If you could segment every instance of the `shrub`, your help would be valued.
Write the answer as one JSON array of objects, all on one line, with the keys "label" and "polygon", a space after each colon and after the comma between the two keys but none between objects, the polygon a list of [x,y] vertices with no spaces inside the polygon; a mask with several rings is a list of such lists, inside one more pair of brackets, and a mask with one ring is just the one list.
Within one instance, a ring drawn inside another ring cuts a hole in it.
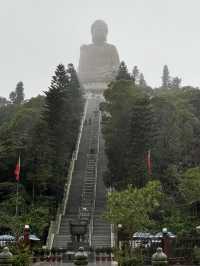
[{"label": "shrub", "polygon": [[143,265],[141,259],[142,258],[136,257],[123,257],[125,258],[121,258],[120,265],[123,266],[141,266]]},{"label": "shrub", "polygon": [[30,264],[30,255],[26,252],[22,253],[17,254],[19,255],[14,255],[13,258],[13,266],[29,266]]}]

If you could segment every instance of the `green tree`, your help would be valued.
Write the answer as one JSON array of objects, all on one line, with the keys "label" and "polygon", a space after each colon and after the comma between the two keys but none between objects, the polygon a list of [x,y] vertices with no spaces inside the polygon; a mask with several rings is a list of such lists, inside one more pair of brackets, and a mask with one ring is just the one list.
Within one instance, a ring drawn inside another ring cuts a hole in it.
[{"label": "green tree", "polygon": [[54,183],[57,190],[56,194],[60,199],[59,194],[62,198],[62,192],[64,171],[65,161],[67,157],[67,149],[66,144],[68,124],[68,117],[71,111],[66,112],[66,108],[68,108],[69,86],[69,81],[67,73],[64,65],[61,64],[56,67],[55,75],[52,78],[51,84],[48,91],[45,92],[46,96],[45,101],[45,109],[43,114],[43,118],[47,126],[47,139],[49,147],[49,153],[48,158],[50,166],[52,170],[52,175],[56,181]]},{"label": "green tree", "polygon": [[177,110],[176,104],[171,101],[170,99],[165,96],[158,96],[151,99],[152,108],[152,112],[153,120],[152,125],[154,133],[152,140],[152,154],[153,162],[155,173],[162,176],[164,172],[170,164],[178,164],[180,157],[181,148],[181,144],[180,140],[181,132],[178,123],[178,118],[179,118]]},{"label": "green tree", "polygon": [[152,136],[152,130],[151,126],[152,122],[152,114],[149,97],[146,95],[141,94],[135,98],[130,114],[130,121],[127,136],[128,134],[128,141],[126,149],[125,163],[125,167],[127,170],[127,177],[125,182],[128,184],[132,184],[137,187],[141,187],[145,185],[149,177],[148,178],[147,168],[145,160],[145,156],[150,147],[150,140]]},{"label": "green tree", "polygon": [[24,102],[24,88],[23,81],[22,83],[21,81],[17,83],[15,91],[13,91],[11,92],[9,97],[12,103],[16,104],[20,104]]},{"label": "green tree", "polygon": [[126,65],[125,62],[122,61],[120,64],[117,76],[116,75],[116,80],[131,80],[131,77],[130,73],[129,73]]},{"label": "green tree", "polygon": [[200,192],[200,167],[194,167],[196,168],[191,168],[186,170],[182,175],[179,186],[179,191],[180,191],[185,202],[189,203],[187,204],[197,201],[199,201],[200,199],[199,190]]},{"label": "green tree", "polygon": [[[104,105],[105,117],[106,122],[104,123],[103,130],[106,143],[106,151],[108,158],[108,173],[106,174],[107,184],[111,184],[117,187],[125,186],[129,183],[140,186],[146,182],[145,176],[146,172],[145,162],[144,158],[149,146],[149,138],[151,131],[150,124],[151,126],[151,110],[149,97],[142,91],[140,87],[134,85],[134,83],[130,80],[121,80],[112,83],[108,89],[104,92],[105,101]],[[135,176],[135,180],[130,178]]]},{"label": "green tree", "polygon": [[116,226],[121,223],[124,230],[130,237],[137,231],[142,231],[150,227],[153,223],[151,218],[151,214],[159,207],[159,203],[161,199],[162,195],[159,182],[155,181],[151,181],[146,184],[143,188],[138,189],[132,186],[127,186],[129,187],[125,190],[119,192],[115,191],[108,195],[106,216],[109,221]]},{"label": "green tree", "polygon": [[134,66],[132,73],[132,77],[134,81],[135,84],[137,84],[139,79],[139,73],[140,75],[139,70],[137,66]]},{"label": "green tree", "polygon": [[169,70],[167,65],[164,65],[163,69],[162,82],[162,87],[165,88],[169,88],[170,86],[170,77]]},{"label": "green tree", "polygon": [[29,153],[30,155],[30,150],[29,150],[33,136],[32,135],[35,127],[41,117],[41,108],[38,103],[36,106],[37,101],[35,101],[35,107],[31,106],[31,101],[19,106],[18,105],[14,106],[11,105],[7,106],[8,110],[11,111],[9,114],[5,113],[3,114],[10,119],[5,121],[0,128],[0,174],[2,181],[13,180],[13,173],[15,164],[20,152],[22,154],[22,166],[24,167],[26,165],[23,165],[26,161],[24,158],[30,158]]},{"label": "green tree", "polygon": [[14,103],[16,98],[16,93],[17,92],[13,91],[9,94],[9,98],[12,103]]},{"label": "green tree", "polygon": [[181,85],[181,80],[182,82],[181,78],[177,77],[173,77],[175,78],[172,78],[170,86],[172,89],[179,89]]},{"label": "green tree", "polygon": [[57,185],[57,193],[58,199],[62,199],[63,182],[71,156],[73,150],[75,146],[75,142],[77,137],[80,122],[80,118],[83,106],[83,102],[79,84],[76,72],[72,64],[69,64],[66,70],[64,65],[60,64],[56,69],[55,74],[52,79],[51,85],[48,91],[45,92],[46,96],[45,103],[45,110],[43,114],[44,121],[47,123],[48,134],[49,154],[49,163],[51,166],[52,172],[52,176],[57,180],[54,186],[55,188]]},{"label": "green tree", "polygon": [[[76,72],[71,63],[66,70],[63,65],[59,65],[53,78],[48,92],[46,96],[38,96],[20,104],[16,101],[16,93],[14,96],[13,103],[0,107],[0,176],[1,180],[0,185],[0,204],[1,208],[0,217],[1,222],[0,227],[7,225],[15,232],[25,223],[30,222],[34,228],[35,232],[41,232],[47,225],[48,217],[55,214],[55,210],[57,205],[61,199],[69,163],[75,144],[80,123],[80,119],[83,109],[83,101]],[[19,153],[21,153],[21,157],[20,190],[24,193],[20,193],[20,206],[19,217],[15,219],[15,224],[12,217],[15,213],[16,195],[16,183],[14,175],[14,170]],[[37,214],[32,211],[32,207],[36,210],[43,208]]]},{"label": "green tree", "polygon": [[153,129],[155,133],[152,142],[153,151],[152,152],[154,163],[154,167],[156,168],[156,172],[161,176],[163,172],[167,169],[170,164],[176,165],[179,170],[183,167],[197,166],[199,162],[199,141],[197,136],[199,133],[199,111],[198,103],[200,99],[200,93],[196,89],[182,88],[184,89],[164,90],[158,90],[158,93],[151,99],[153,114]]},{"label": "green tree", "polygon": [[143,73],[140,73],[139,78],[139,86],[142,88],[146,88],[147,86],[147,84],[144,78],[144,77]]},{"label": "green tree", "polygon": [[13,116],[14,116],[15,112],[17,112],[18,108],[18,106],[10,104],[3,106],[0,108],[0,128],[5,124],[3,123],[8,123],[8,121],[11,121]]},{"label": "green tree", "polygon": [[123,175],[125,177],[125,170],[124,160],[126,152],[126,148],[128,145],[128,139],[127,137],[129,124],[129,120],[128,115],[131,110],[133,103],[135,94],[139,93],[139,91],[134,85],[132,81],[123,80],[119,80],[110,84],[109,88],[104,92],[105,101],[104,108],[104,122],[103,131],[105,139],[106,145],[106,151],[108,158],[108,172],[105,177],[107,184],[120,185],[121,180]]},{"label": "green tree", "polygon": [[0,108],[8,104],[9,102],[6,98],[2,97],[0,97]]},{"label": "green tree", "polygon": [[[82,113],[83,109],[83,105],[84,101],[82,96],[82,92],[76,71],[73,65],[74,64],[68,64],[67,72],[69,79],[69,96],[67,104],[65,106],[68,110],[68,105],[70,110],[69,123],[68,127],[72,129],[70,130],[73,137],[69,139],[70,143],[68,143],[69,147],[72,149],[78,134],[78,132],[80,121],[80,117]],[[66,112],[68,111],[67,109]]]}]

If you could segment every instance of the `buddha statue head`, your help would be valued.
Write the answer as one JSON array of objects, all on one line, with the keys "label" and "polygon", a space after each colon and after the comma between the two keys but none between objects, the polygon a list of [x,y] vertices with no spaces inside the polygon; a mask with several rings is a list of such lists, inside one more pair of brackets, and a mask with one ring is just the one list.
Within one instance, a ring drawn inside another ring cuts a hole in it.
[{"label": "buddha statue head", "polygon": [[102,20],[97,20],[92,24],[91,28],[92,40],[95,45],[101,45],[105,43],[107,39],[108,29],[108,27],[106,23]]}]

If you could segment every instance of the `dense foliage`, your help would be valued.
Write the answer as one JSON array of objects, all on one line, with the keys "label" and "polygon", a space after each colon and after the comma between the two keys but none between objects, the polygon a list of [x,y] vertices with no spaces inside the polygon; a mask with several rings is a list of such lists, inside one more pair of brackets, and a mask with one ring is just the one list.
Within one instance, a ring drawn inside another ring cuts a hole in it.
[{"label": "dense foliage", "polygon": [[109,219],[113,224],[117,226],[121,223],[123,231],[127,233],[131,236],[137,231],[141,231],[146,229],[152,222],[151,215],[154,211],[158,209],[160,200],[162,196],[160,189],[160,185],[158,181],[151,181],[146,184],[143,188],[138,189],[135,187],[129,185],[127,189],[119,192],[115,191],[109,194],[108,199],[108,207],[107,205],[108,210],[106,214],[107,219]]},{"label": "dense foliage", "polygon": [[[139,82],[139,71],[137,67],[134,67],[132,76],[129,74],[126,65],[123,63],[120,67],[116,81],[112,82],[104,93],[105,101],[101,107],[103,114],[103,130],[106,146],[106,152],[108,159],[108,169],[105,175],[105,183],[124,193],[123,189],[127,189],[130,184],[136,188],[143,188],[150,180],[156,180],[160,182],[163,194],[159,209],[152,216],[159,227],[166,226],[175,231],[188,230],[194,229],[198,222],[198,217],[193,215],[195,203],[199,203],[200,197],[198,193],[199,188],[200,142],[200,89],[191,87],[180,87],[180,78],[171,78],[167,66],[164,67],[161,88],[153,89]],[[151,172],[148,171],[147,162],[147,154],[151,153]]]},{"label": "dense foliage", "polygon": [[[191,87],[181,87],[181,79],[177,77],[171,77],[168,67],[164,65],[161,87],[153,89],[148,86],[143,75],[135,65],[131,75],[126,65],[122,61],[115,81],[111,82],[108,88],[104,93],[105,101],[101,105],[103,116],[103,132],[105,140],[105,148],[108,159],[108,169],[104,176],[105,184],[116,190],[108,197],[108,209],[107,218],[115,224],[121,223],[131,235],[135,230],[146,229],[154,230],[165,226],[176,232],[190,231],[198,225],[200,214],[200,198],[199,194],[200,180],[200,89]],[[75,146],[83,105],[83,101],[77,76],[72,64],[68,65],[67,70],[61,63],[56,69],[50,85],[44,96],[40,96],[24,101],[24,86],[22,82],[18,83],[14,91],[10,93],[10,100],[0,97],[0,230],[4,232],[11,230],[16,233],[26,223],[31,223],[32,231],[42,236],[47,228],[49,222],[62,198],[63,186],[66,179],[70,159]],[[21,158],[21,168],[19,190],[19,215],[15,218],[16,196],[16,181],[14,175],[15,165],[20,154]],[[149,162],[151,167],[149,172]]]},{"label": "dense foliage", "polygon": [[[76,73],[71,63],[66,70],[65,66],[60,64],[56,69],[49,89],[45,92],[45,96],[40,96],[24,101],[23,83],[19,81],[15,91],[10,94],[10,100],[0,106],[0,204],[1,208],[0,213],[0,231],[5,232],[11,230],[14,234],[23,227],[25,223],[31,224],[33,233],[42,235],[47,227],[51,217],[55,215],[56,208],[62,197],[63,189],[63,185],[66,180],[68,166],[70,161],[71,155],[74,148],[79,128],[79,124],[83,107],[83,101]],[[16,192],[16,183],[14,171],[19,154],[21,158],[21,168],[19,190],[19,216],[15,218]]]}]

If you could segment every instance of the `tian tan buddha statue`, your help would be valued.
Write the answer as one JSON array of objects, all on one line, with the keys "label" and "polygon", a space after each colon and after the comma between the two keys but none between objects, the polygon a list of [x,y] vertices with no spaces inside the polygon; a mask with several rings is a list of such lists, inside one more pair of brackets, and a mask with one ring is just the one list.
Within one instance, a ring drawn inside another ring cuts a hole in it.
[{"label": "tian tan buddha statue", "polygon": [[110,82],[115,76],[117,72],[120,63],[118,54],[117,50],[115,46],[107,43],[106,41],[107,39],[108,29],[107,24],[101,20],[97,20],[92,24],[91,28],[92,40],[93,44],[85,45],[81,46],[80,51],[80,56],[78,74],[79,72],[79,78],[82,83],[101,82]]}]

